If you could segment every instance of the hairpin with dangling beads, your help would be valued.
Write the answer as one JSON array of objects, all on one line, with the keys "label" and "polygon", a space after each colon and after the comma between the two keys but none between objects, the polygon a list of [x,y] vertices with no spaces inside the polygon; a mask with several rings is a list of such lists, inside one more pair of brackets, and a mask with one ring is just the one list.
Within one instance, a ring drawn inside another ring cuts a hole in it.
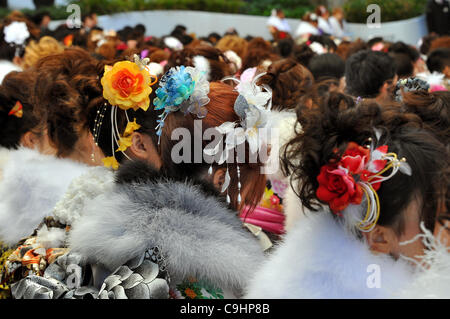
[{"label": "hairpin with dangling beads", "polygon": [[93,150],[91,154],[91,161],[95,163],[95,149],[96,145],[98,148],[98,144],[99,140],[104,117],[107,109],[108,104],[106,101],[102,106],[97,112],[96,117],[94,122],[93,137],[94,141]]}]

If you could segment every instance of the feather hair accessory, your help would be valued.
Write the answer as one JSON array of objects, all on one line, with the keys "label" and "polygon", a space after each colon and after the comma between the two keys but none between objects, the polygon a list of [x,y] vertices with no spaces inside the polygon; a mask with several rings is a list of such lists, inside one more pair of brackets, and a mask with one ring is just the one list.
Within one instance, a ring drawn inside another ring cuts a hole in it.
[{"label": "feather hair accessory", "polygon": [[24,48],[26,40],[30,37],[30,33],[27,26],[25,22],[15,21],[8,25],[4,27],[4,38],[6,43],[13,47],[16,46],[16,56],[18,56],[21,48]]},{"label": "feather hair accessory", "polygon": [[445,75],[441,73],[435,71],[434,73],[425,72],[417,74],[416,77],[417,77],[427,82],[430,86],[430,92],[441,91],[445,91],[447,90],[445,86]]},{"label": "feather hair accessory", "polygon": [[5,41],[9,44],[17,45],[19,46],[23,46],[28,38],[30,37],[30,35],[29,31],[25,22],[21,22],[15,21],[10,24],[9,25],[4,27],[4,31]]}]

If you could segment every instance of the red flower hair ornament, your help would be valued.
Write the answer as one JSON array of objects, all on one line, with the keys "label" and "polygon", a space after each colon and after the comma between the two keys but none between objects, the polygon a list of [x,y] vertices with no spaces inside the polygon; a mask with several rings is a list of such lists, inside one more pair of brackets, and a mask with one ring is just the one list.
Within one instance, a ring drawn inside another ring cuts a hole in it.
[{"label": "red flower hair ornament", "polygon": [[[317,179],[319,186],[315,194],[319,200],[328,204],[332,212],[339,216],[343,216],[342,213],[349,205],[362,205],[364,196],[366,197],[366,212],[363,219],[358,219],[357,228],[364,232],[369,232],[375,227],[380,215],[379,199],[377,194],[382,182],[389,179],[395,175],[399,170],[403,173],[410,176],[412,172],[410,166],[406,163],[406,159],[398,160],[396,153],[388,153],[388,146],[384,145],[374,149],[374,146],[368,147],[361,146],[354,142],[350,142],[346,150],[339,161],[331,160],[328,164],[323,166]],[[390,170],[392,171],[386,176],[381,175]]]}]

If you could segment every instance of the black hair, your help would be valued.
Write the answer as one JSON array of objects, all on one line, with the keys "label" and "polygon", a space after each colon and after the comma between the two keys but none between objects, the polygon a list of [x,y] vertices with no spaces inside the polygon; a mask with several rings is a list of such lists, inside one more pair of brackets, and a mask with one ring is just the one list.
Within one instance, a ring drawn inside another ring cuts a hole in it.
[{"label": "black hair", "polygon": [[42,22],[46,16],[50,17],[50,13],[47,11],[41,11],[27,17],[32,21],[32,22],[38,26],[40,26]]},{"label": "black hair", "polygon": [[300,45],[295,45],[293,49],[293,56],[296,61],[301,64],[307,67],[309,63],[309,62],[313,57],[317,55],[305,42],[304,44]]},{"label": "black hair", "polygon": [[124,28],[118,31],[118,33],[117,33],[121,41],[127,41],[130,34],[133,32],[133,28],[129,26],[125,26]]},{"label": "black hair", "polygon": [[143,36],[145,36],[146,32],[146,28],[145,25],[141,24],[137,24],[134,29],[135,31],[140,33]]},{"label": "black hair", "polygon": [[336,54],[332,53],[328,53],[324,54],[315,56],[309,61],[308,68],[313,75],[316,81],[326,78],[334,78],[339,79],[344,76],[345,70],[345,63],[343,59]]},{"label": "black hair", "polygon": [[383,37],[375,37],[371,39],[367,42],[367,44],[369,47],[369,48],[376,44],[377,43],[385,41],[383,39]]},{"label": "black hair", "polygon": [[291,38],[287,38],[285,39],[279,40],[276,44],[278,54],[282,57],[285,58],[289,57],[292,53],[294,46],[294,42]]},{"label": "black hair", "polygon": [[396,68],[396,74],[397,74],[399,78],[405,78],[413,76],[414,72],[414,67],[413,62],[407,54],[401,53],[395,53],[397,52],[388,54],[394,59]]},{"label": "black hair", "polygon": [[450,48],[440,48],[431,52],[428,57],[427,62],[427,66],[430,72],[442,72],[445,68],[446,66],[450,66]]},{"label": "black hair", "polygon": [[217,41],[221,39],[223,37],[219,36],[221,35],[215,32],[211,33],[208,35],[208,38],[212,38],[211,37],[216,39]]},{"label": "black hair", "polygon": [[333,40],[328,36],[324,35],[313,35],[309,37],[309,41],[312,42],[317,42],[319,43],[327,49],[333,51],[334,53],[337,49],[337,46]]},{"label": "black hair", "polygon": [[407,55],[411,60],[413,63],[417,61],[420,57],[420,54],[418,50],[413,47],[408,45],[401,41],[393,43],[390,47],[389,46],[388,52],[399,53]]},{"label": "black hair", "polygon": [[360,51],[349,57],[346,63],[345,72],[347,87],[347,91],[350,95],[368,98],[376,97],[385,82],[394,79],[396,72],[395,63],[394,59],[384,52],[365,50],[364,51]]}]

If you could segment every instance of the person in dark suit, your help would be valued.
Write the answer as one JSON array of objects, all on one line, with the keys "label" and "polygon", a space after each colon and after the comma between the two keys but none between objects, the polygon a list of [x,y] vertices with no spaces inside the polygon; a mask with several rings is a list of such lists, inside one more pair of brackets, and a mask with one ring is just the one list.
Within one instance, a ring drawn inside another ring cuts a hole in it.
[{"label": "person in dark suit", "polygon": [[427,22],[428,28],[429,33],[434,32],[440,35],[450,35],[450,0],[429,0],[427,4],[426,13]]}]

